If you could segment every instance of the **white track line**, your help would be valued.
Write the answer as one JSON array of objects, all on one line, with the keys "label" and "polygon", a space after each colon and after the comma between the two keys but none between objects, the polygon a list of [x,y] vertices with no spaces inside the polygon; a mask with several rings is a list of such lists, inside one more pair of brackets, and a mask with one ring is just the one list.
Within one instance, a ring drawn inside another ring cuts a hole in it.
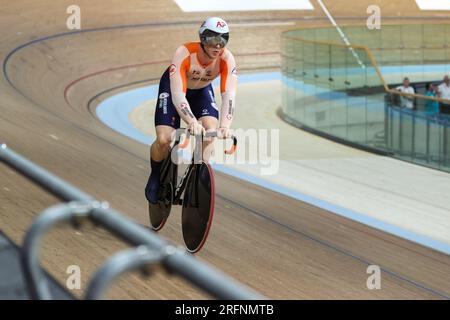
[{"label": "white track line", "polygon": [[441,10],[445,11],[446,10],[450,10],[450,1],[446,0],[416,0],[416,2],[418,6],[421,10]]},{"label": "white track line", "polygon": [[[322,0],[317,0],[317,1],[328,18],[332,24],[334,26],[344,42],[347,46],[351,46],[350,42],[342,30],[337,24],[333,17],[332,17],[330,13],[323,3]],[[356,59],[359,65],[363,68],[365,68],[365,66],[356,52],[352,47],[349,48],[353,55]]]},{"label": "white track line", "polygon": [[240,22],[242,23],[230,23],[230,27],[249,27],[268,26],[278,26],[291,25],[295,25],[295,22],[262,22],[248,23],[244,23]]},{"label": "white track line", "polygon": [[185,12],[208,12],[231,11],[249,11],[268,10],[272,11],[277,10],[313,10],[314,8],[310,1],[311,0],[229,0],[225,1],[221,0],[174,0],[181,10]]}]

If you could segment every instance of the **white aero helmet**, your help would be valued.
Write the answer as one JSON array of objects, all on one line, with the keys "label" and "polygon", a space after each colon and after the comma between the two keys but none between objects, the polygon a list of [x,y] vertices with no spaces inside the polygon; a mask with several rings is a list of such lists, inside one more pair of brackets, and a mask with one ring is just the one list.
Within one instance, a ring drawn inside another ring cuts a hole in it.
[{"label": "white aero helmet", "polygon": [[199,34],[201,42],[204,45],[216,46],[219,44],[224,48],[228,42],[229,38],[229,28],[227,23],[222,19],[218,17],[211,17],[204,21],[199,30]]}]

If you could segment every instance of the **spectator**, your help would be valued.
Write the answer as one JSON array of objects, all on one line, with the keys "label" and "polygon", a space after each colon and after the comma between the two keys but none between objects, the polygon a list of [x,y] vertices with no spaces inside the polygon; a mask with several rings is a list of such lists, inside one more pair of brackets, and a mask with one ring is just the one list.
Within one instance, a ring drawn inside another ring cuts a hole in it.
[{"label": "spectator", "polygon": [[[439,102],[434,100],[429,100],[427,99],[425,103],[425,112],[431,115],[435,115],[439,114]],[[437,97],[437,93],[435,89],[435,86],[431,83],[427,83],[426,85],[426,89],[425,96],[430,97]]]},{"label": "spectator", "polygon": [[[415,92],[414,88],[410,86],[409,78],[405,77],[403,81],[403,85],[396,88],[396,90],[401,91],[399,92],[410,94],[414,94]],[[404,96],[402,95],[400,98],[400,103],[402,108],[406,108],[412,110],[414,109],[414,97]]]},{"label": "spectator", "polygon": [[[450,100],[450,79],[448,75],[445,75],[443,79],[443,83],[438,86],[438,97],[442,99]],[[441,103],[441,113],[445,113],[446,114],[450,113],[450,105],[447,103]]]}]

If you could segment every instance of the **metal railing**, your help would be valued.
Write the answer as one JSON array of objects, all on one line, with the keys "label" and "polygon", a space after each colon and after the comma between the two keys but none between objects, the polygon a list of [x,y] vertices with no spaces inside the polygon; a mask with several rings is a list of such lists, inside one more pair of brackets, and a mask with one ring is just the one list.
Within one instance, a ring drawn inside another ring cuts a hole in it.
[{"label": "metal railing", "polygon": [[78,226],[87,219],[106,229],[126,242],[138,247],[120,252],[109,259],[95,274],[89,285],[85,295],[85,299],[99,299],[103,297],[106,290],[113,280],[125,272],[139,270],[147,274],[152,266],[159,265],[172,274],[177,274],[212,296],[221,299],[245,300],[266,298],[261,295],[239,283],[215,268],[200,261],[183,249],[175,247],[158,236],[152,231],[123,216],[118,212],[109,207],[107,203],[97,201],[91,196],[78,189],[18,154],[3,144],[0,148],[0,161],[17,171],[54,195],[68,203],[60,204],[50,207],[38,216],[26,234],[21,256],[21,264],[31,299],[53,299],[47,281],[39,264],[40,246],[45,232],[58,223],[63,222]]},{"label": "metal railing", "polygon": [[425,166],[444,171],[450,172],[450,117],[446,115],[430,114],[399,107],[392,95],[387,94],[385,100],[386,105],[385,110],[385,144],[382,146],[392,153],[395,157]]}]

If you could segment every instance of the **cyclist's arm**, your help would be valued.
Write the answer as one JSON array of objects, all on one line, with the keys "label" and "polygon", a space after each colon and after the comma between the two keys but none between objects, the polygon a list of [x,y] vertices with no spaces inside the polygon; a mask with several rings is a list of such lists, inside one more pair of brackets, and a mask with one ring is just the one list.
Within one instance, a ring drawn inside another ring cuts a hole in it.
[{"label": "cyclist's arm", "polygon": [[190,65],[190,54],[188,50],[185,46],[180,46],[176,51],[171,64],[170,69],[170,85],[172,97],[172,101],[178,113],[183,121],[188,124],[188,125],[197,120],[193,114],[188,102],[186,98],[187,84],[186,73],[189,69]]},{"label": "cyclist's arm", "polygon": [[235,95],[237,83],[237,74],[236,63],[234,57],[231,52],[227,50],[223,55],[221,59],[221,92],[222,100],[220,110],[220,127],[230,128],[234,116],[235,106]]}]

